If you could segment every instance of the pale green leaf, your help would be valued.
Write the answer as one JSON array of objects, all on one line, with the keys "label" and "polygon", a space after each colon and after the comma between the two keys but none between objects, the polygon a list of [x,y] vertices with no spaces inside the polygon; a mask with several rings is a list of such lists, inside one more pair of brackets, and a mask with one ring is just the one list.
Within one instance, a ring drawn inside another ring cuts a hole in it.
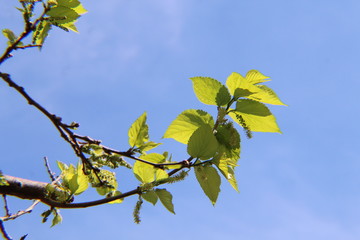
[{"label": "pale green leaf", "polygon": [[[149,153],[151,154],[142,155],[140,158],[149,162],[156,163],[164,163],[165,161],[165,157],[163,154],[153,153]],[[167,172],[162,169],[156,168],[153,167],[153,174],[155,174],[154,180],[159,180],[163,179],[168,178],[168,176]],[[147,165],[149,165],[148,163]]]},{"label": "pale green leaf", "polygon": [[60,6],[62,6],[70,8],[77,12],[80,16],[81,15],[87,12],[84,8],[80,2],[81,1],[75,0],[57,0],[57,4]]},{"label": "pale green leaf", "polygon": [[9,29],[3,29],[2,32],[5,37],[10,41],[8,41],[8,45],[9,45],[13,44],[16,40],[17,38],[13,31]]},{"label": "pale green leaf", "polygon": [[218,81],[214,79],[207,77],[193,77],[191,79],[193,83],[194,92],[199,100],[200,101],[205,104],[212,105],[222,106],[227,104],[231,99],[231,97],[226,87]]},{"label": "pale green leaf", "polygon": [[212,127],[209,125],[204,125],[200,127],[192,134],[192,135],[189,140],[187,148],[187,151],[189,155],[195,158],[199,158],[204,160],[210,158],[214,156],[218,148],[218,143],[216,138],[213,133]]},{"label": "pale green leaf", "polygon": [[232,95],[236,98],[251,96],[253,94],[259,91],[259,89],[255,86],[247,81],[243,76],[238,73],[233,72],[227,79],[226,84],[229,90],[231,95]]},{"label": "pale green leaf", "polygon": [[136,178],[143,183],[149,183],[154,181],[155,179],[155,174],[154,176],[155,170],[156,169],[152,166],[148,164],[138,161],[136,161],[133,167],[133,173],[134,173]]},{"label": "pale green leaf", "polygon": [[252,84],[256,84],[264,82],[270,81],[269,77],[266,76],[261,73],[257,70],[251,70],[249,71],[248,71],[245,78],[246,78],[248,82]]},{"label": "pale green leaf", "polygon": [[282,105],[286,106],[279,98],[275,92],[270,88],[268,86],[262,85],[257,85],[255,86],[259,89],[256,94],[253,94],[247,97],[247,98],[251,99],[265,103],[275,105]]},{"label": "pale green leaf", "polygon": [[213,162],[235,190],[239,193],[239,189],[238,188],[234,170],[236,161],[233,160],[235,159],[227,158],[226,159],[226,154],[222,154],[220,158],[218,159],[213,159]]},{"label": "pale green leaf", "polygon": [[206,125],[214,126],[214,121],[211,115],[204,111],[200,110],[191,109],[183,112],[172,122],[166,131],[163,137],[166,138],[172,138],[182,143],[187,144],[191,136],[194,132],[196,130],[201,126]]},{"label": "pale green leaf", "polygon": [[140,147],[146,142],[149,140],[148,130],[148,126],[146,123],[147,116],[145,111],[131,126],[128,132],[129,140],[129,145],[132,147]]},{"label": "pale green leaf", "polygon": [[161,202],[165,207],[167,210],[174,214],[175,214],[174,210],[174,206],[172,202],[172,196],[170,192],[169,192],[165,189],[156,189],[155,192],[156,194],[159,198]]},{"label": "pale green leaf", "polygon": [[195,169],[195,174],[198,181],[201,187],[208,198],[209,198],[213,205],[216,203],[220,189],[221,180],[219,175],[215,168],[208,164],[207,164],[203,166],[196,166]]},{"label": "pale green leaf", "polygon": [[154,206],[157,202],[158,200],[158,196],[157,195],[154,191],[150,190],[152,191],[148,191],[144,193],[141,195],[143,198],[145,200],[153,204]]},{"label": "pale green leaf", "polygon": [[277,132],[281,133],[281,132],[276,122],[275,118],[267,107],[262,103],[247,99],[242,99],[237,102],[235,111],[229,113],[229,116],[236,122],[241,125],[241,123],[236,115],[240,115],[246,124],[248,128],[252,131],[259,132]]},{"label": "pale green leaf", "polygon": [[78,164],[77,171],[76,177],[77,176],[76,180],[78,187],[74,193],[76,195],[78,195],[85,191],[88,187],[89,183],[88,178],[84,173],[82,164]]},{"label": "pale green leaf", "polygon": [[139,149],[140,150],[145,152],[155,148],[163,143],[157,143],[150,141],[149,141],[145,143],[140,146]]}]

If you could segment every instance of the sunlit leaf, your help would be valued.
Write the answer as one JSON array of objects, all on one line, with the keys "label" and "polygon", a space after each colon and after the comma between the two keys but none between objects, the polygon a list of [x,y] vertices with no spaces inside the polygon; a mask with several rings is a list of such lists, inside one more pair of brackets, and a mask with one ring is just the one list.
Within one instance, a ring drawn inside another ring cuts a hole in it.
[{"label": "sunlit leaf", "polygon": [[214,126],[214,121],[211,115],[204,111],[200,110],[191,109],[183,112],[172,122],[164,134],[164,138],[172,138],[182,143],[187,144],[191,136],[194,132],[196,130],[201,126],[206,125]]},{"label": "sunlit leaf", "polygon": [[40,45],[42,45],[43,44],[45,40],[48,35],[48,33],[51,28],[51,23],[47,21],[42,21],[37,25],[36,29],[33,34],[33,41],[32,39],[33,44]]},{"label": "sunlit leaf", "polygon": [[218,147],[218,143],[216,138],[213,133],[213,131],[210,125],[204,125],[200,127],[192,134],[192,135],[189,140],[187,148],[187,151],[189,155],[195,158],[206,159],[208,159],[214,156],[216,152]]},{"label": "sunlit leaf", "polygon": [[131,126],[128,132],[129,140],[129,144],[131,147],[135,147],[133,146],[139,147],[149,140],[148,130],[148,126],[146,123],[147,116],[145,111]]},{"label": "sunlit leaf", "polygon": [[245,78],[246,78],[248,82],[252,84],[256,84],[264,82],[270,81],[269,77],[266,76],[261,73],[257,70],[251,70],[249,71],[248,71]]},{"label": "sunlit leaf", "polygon": [[9,29],[3,29],[2,32],[5,37],[10,41],[8,41],[8,45],[9,45],[13,44],[16,40],[17,38],[13,31]]},{"label": "sunlit leaf", "polygon": [[212,105],[222,106],[225,105],[230,101],[231,97],[226,87],[218,81],[214,79],[207,77],[193,77],[191,79],[193,83],[193,88],[196,95],[199,100],[200,101],[205,104]]},{"label": "sunlit leaf", "polygon": [[237,123],[241,124],[237,115],[240,115],[245,122],[247,126],[251,131],[260,132],[277,132],[281,133],[281,132],[276,122],[275,118],[267,107],[262,103],[247,99],[242,99],[237,102],[235,111],[228,114]]}]

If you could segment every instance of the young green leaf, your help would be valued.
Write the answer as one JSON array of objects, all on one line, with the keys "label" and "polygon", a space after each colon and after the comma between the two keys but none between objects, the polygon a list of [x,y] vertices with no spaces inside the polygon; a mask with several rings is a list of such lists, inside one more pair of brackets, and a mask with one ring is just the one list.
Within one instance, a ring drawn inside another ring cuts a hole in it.
[{"label": "young green leaf", "polygon": [[77,169],[76,179],[77,185],[78,186],[75,192],[73,193],[76,195],[78,195],[85,191],[88,187],[89,184],[88,177],[84,174],[83,169],[83,165],[79,163]]},{"label": "young green leaf", "polygon": [[41,21],[37,26],[35,32],[34,30],[33,36],[32,43],[37,45],[41,45],[43,44],[45,40],[48,35],[49,30],[50,32],[51,27],[51,23],[48,21]]},{"label": "young green leaf", "polygon": [[158,197],[156,193],[154,192],[156,191],[151,190],[149,191],[148,191],[144,193],[141,195],[143,198],[145,200],[153,204],[154,206],[157,203],[158,199]]},{"label": "young green leaf", "polygon": [[128,132],[129,140],[129,145],[132,147],[140,147],[146,142],[149,140],[148,127],[148,125],[146,123],[147,116],[145,111],[131,126]]},{"label": "young green leaf", "polygon": [[238,185],[237,187],[237,182],[235,176],[234,168],[236,167],[236,163],[237,159],[227,158],[226,153],[224,154],[223,152],[218,158],[214,158],[212,162],[214,163],[223,175],[228,181],[234,189],[238,192],[239,192]]},{"label": "young green leaf", "polygon": [[193,77],[192,79],[194,91],[199,101],[205,104],[212,105],[223,106],[227,104],[231,99],[231,97],[227,88],[217,80],[207,77]]},{"label": "young green leaf", "polygon": [[[136,178],[143,183],[149,183],[155,181],[153,180],[158,180],[163,179],[168,177],[168,174],[164,170],[157,168],[156,168],[149,164],[141,162],[142,161],[136,161],[133,167],[133,174],[134,172]],[[164,155],[156,153],[151,153],[149,154],[140,156],[141,159],[149,162],[156,163],[161,163],[165,161],[165,159]]]},{"label": "young green leaf", "polygon": [[[226,84],[229,89],[231,94],[236,98],[243,97],[269,104],[278,105],[285,105],[278,97],[271,88],[263,85],[253,85],[256,83],[265,82],[264,78],[268,78],[258,72],[251,72],[250,70],[250,74],[245,78],[238,73],[233,73],[227,78]],[[252,70],[255,71],[257,70]]]},{"label": "young green leaf", "polygon": [[206,194],[214,206],[216,203],[220,189],[221,180],[215,168],[208,164],[207,164],[203,166],[200,165],[195,167],[195,174],[198,181],[205,194]]},{"label": "young green leaf", "polygon": [[246,99],[242,99],[237,102],[235,110],[230,112],[229,115],[234,121],[241,125],[241,123],[238,116],[240,115],[245,122],[247,126],[251,131],[260,132],[277,132],[281,133],[281,132],[276,122],[275,118],[267,107],[263,104],[252,100]]},{"label": "young green leaf", "polygon": [[190,156],[204,160],[208,159],[214,156],[218,148],[218,143],[216,138],[213,133],[212,127],[209,125],[204,125],[200,127],[192,134],[192,135],[189,140],[187,148],[187,151]]},{"label": "young green leaf", "polygon": [[217,131],[215,135],[220,145],[222,145],[224,149],[224,151],[228,157],[236,159],[240,158],[240,135],[231,122],[228,122],[228,123],[220,125],[217,129]]},{"label": "young green leaf", "polygon": [[248,97],[247,98],[251,99],[265,103],[275,105],[279,105],[288,106],[282,102],[277,95],[272,89],[267,86],[263,85],[256,85],[257,89],[258,87],[258,92]]},{"label": "young green leaf", "polygon": [[16,40],[17,38],[15,34],[14,34],[12,30],[8,29],[3,29],[2,32],[5,37],[10,41],[8,41],[8,45],[9,45],[13,44]]},{"label": "young green leaf", "polygon": [[170,192],[169,192],[165,189],[156,189],[155,192],[156,194],[159,198],[161,202],[167,210],[174,214],[175,214],[174,210],[174,206],[172,202],[172,196]]},{"label": "young green leaf", "polygon": [[56,5],[51,8],[46,14],[52,18],[49,19],[52,24],[61,28],[67,31],[70,30],[75,31],[73,32],[78,32],[76,27],[75,25],[76,21],[80,16],[81,15],[87,12],[78,0],[57,0],[57,1]]},{"label": "young green leaf", "polygon": [[247,81],[243,76],[238,73],[233,72],[227,79],[226,84],[230,92],[230,94],[234,96],[235,98],[246,97],[250,96],[255,93],[259,91],[257,87]]},{"label": "young green leaf", "polygon": [[266,76],[261,73],[257,70],[251,70],[249,71],[248,71],[245,78],[246,78],[248,82],[252,84],[256,84],[264,82],[270,81],[269,77]]},{"label": "young green leaf", "polygon": [[200,126],[207,125],[214,126],[214,121],[211,115],[204,111],[200,110],[191,109],[183,112],[172,122],[166,131],[163,137],[166,138],[172,138],[179,142],[186,144],[188,143],[189,139],[196,129],[197,130]]},{"label": "young green leaf", "polygon": [[54,218],[53,218],[51,227],[52,227],[62,222],[62,215],[61,217],[60,212],[58,209],[54,209],[56,210],[53,210]]},{"label": "young green leaf", "polygon": [[157,143],[150,141],[149,141],[143,144],[139,147],[138,148],[140,151],[145,152],[155,148],[163,143]]}]

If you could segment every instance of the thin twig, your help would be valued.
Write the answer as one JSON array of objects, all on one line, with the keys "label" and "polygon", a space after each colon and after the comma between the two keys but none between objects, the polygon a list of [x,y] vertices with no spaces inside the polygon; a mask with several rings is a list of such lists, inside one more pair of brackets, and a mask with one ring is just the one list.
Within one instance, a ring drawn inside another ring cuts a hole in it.
[{"label": "thin twig", "polygon": [[0,229],[2,234],[4,238],[4,239],[8,240],[12,240],[12,238],[8,235],[6,231],[2,220],[0,220]]},{"label": "thin twig", "polygon": [[2,195],[3,197],[4,202],[5,216],[10,216],[11,215],[8,207],[7,199],[5,194]]},{"label": "thin twig", "polygon": [[33,202],[32,205],[31,205],[25,210],[21,210],[16,213],[17,214],[10,215],[3,217],[0,218],[0,221],[4,221],[13,220],[25,214],[31,213],[35,206],[39,203],[40,203],[40,200],[37,200]]},{"label": "thin twig", "polygon": [[56,179],[55,173],[51,171],[50,166],[48,160],[48,158],[46,157],[44,157],[44,160],[47,171],[52,181],[55,181]]},{"label": "thin twig", "polygon": [[38,47],[42,47],[42,45],[37,45],[29,44],[31,45],[17,46],[16,45],[15,49],[24,49]]}]

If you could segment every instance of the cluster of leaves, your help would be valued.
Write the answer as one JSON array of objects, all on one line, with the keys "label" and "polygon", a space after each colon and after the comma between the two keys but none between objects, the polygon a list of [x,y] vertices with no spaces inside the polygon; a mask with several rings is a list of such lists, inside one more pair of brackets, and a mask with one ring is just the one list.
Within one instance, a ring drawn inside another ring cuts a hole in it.
[{"label": "cluster of leaves", "polygon": [[[15,44],[17,48],[33,46],[41,47],[43,44],[49,32],[53,26],[59,27],[63,30],[67,31],[71,30],[78,33],[75,23],[79,17],[87,12],[86,10],[78,0],[50,0],[46,1],[32,0],[20,0],[22,8],[16,8],[22,13],[25,23],[25,27],[33,33],[32,37],[31,44],[25,46],[19,39],[19,37],[11,29],[3,29],[2,31],[4,35],[8,40],[8,45],[11,46]],[[42,2],[43,11],[38,17],[35,15],[37,3]]]}]

